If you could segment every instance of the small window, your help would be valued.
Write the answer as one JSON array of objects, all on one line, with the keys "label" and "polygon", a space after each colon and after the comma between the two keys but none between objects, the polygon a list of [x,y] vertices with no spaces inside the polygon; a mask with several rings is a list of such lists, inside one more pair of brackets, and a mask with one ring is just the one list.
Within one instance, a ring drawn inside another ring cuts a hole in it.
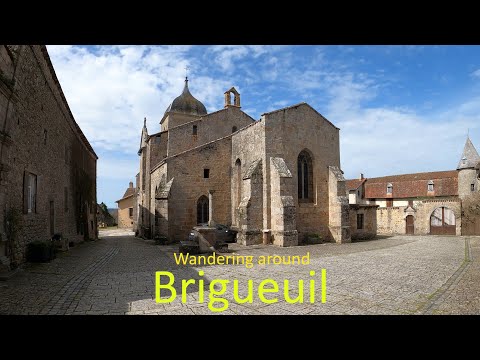
[{"label": "small window", "polygon": [[25,171],[24,176],[24,213],[36,213],[36,209],[37,187],[37,175]]},{"label": "small window", "polygon": [[360,190],[357,190],[357,195],[360,196]]},{"label": "small window", "polygon": [[233,126],[232,129],[232,133],[236,132],[237,130],[237,126]]},{"label": "small window", "polygon": [[204,169],[204,178],[209,178],[209,169]]},{"label": "small window", "polygon": [[133,217],[133,208],[129,208],[129,217]]},{"label": "small window", "polygon": [[393,199],[386,199],[386,207],[391,208],[389,207],[393,207]]},{"label": "small window", "polygon": [[392,184],[388,183],[390,184],[387,184],[387,194],[392,194],[393,192],[393,188]]},{"label": "small window", "polygon": [[431,179],[428,183],[428,184],[427,188],[429,192],[435,191],[434,190],[434,184],[432,180]]},{"label": "small window", "polygon": [[48,130],[44,129],[44,145],[48,144],[47,143],[47,131]]},{"label": "small window", "polygon": [[197,135],[197,125],[193,125],[192,135],[193,133],[193,135]]},{"label": "small window", "polygon": [[471,191],[475,191],[475,184],[471,184]]},{"label": "small window", "polygon": [[363,229],[364,225],[364,214],[357,214],[357,229]]}]

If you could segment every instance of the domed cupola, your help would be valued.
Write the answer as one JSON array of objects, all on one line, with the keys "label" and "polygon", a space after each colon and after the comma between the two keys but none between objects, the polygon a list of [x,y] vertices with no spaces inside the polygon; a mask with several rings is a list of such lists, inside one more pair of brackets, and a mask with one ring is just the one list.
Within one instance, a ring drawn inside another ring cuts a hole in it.
[{"label": "domed cupola", "polygon": [[205,106],[190,93],[188,86],[188,77],[185,80],[185,85],[182,94],[176,98],[172,102],[165,112],[174,112],[193,115],[206,115],[207,113]]}]

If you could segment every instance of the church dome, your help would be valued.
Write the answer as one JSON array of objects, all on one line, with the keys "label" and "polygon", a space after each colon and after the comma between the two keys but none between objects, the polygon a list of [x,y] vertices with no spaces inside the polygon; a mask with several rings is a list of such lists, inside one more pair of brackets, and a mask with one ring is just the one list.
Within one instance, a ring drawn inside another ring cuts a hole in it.
[{"label": "church dome", "polygon": [[206,115],[207,113],[205,106],[191,94],[188,88],[188,79],[186,79],[184,88],[182,94],[173,100],[173,101],[167,109],[166,112],[175,112],[194,115]]}]

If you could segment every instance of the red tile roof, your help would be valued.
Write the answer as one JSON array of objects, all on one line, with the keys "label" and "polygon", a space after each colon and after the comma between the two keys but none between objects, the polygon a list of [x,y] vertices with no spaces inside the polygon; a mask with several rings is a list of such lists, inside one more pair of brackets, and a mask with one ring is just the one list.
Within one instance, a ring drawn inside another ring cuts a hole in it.
[{"label": "red tile roof", "polygon": [[388,176],[368,179],[365,184],[365,198],[369,199],[380,198],[387,198],[387,184],[392,184],[393,189],[392,198],[427,197],[427,193],[428,183],[431,179],[434,183],[434,196],[453,196],[458,195],[458,173],[455,169],[451,171],[429,172]]},{"label": "red tile roof", "polygon": [[346,180],[346,187],[347,191],[354,190],[358,189],[362,183],[364,183],[367,179],[365,178],[363,179],[356,179]]}]

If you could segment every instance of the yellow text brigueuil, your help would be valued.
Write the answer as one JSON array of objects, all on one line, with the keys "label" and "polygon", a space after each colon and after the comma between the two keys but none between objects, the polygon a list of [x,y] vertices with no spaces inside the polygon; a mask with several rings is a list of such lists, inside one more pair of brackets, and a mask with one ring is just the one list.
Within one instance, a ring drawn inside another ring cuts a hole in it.
[{"label": "yellow text brigueuil", "polygon": [[[222,312],[228,309],[229,305],[229,300],[221,296],[227,292],[230,283],[233,283],[233,299],[239,304],[253,303],[254,299],[254,293],[258,294],[258,299],[265,304],[272,304],[278,302],[281,295],[288,304],[304,303],[304,297],[308,295],[308,301],[313,304],[316,300],[316,286],[315,271],[311,270],[308,282],[307,291],[304,291],[304,279],[298,280],[298,288],[293,295],[291,293],[289,279],[283,279],[283,293],[276,280],[270,279],[261,280],[255,292],[253,279],[247,280],[247,292],[242,291],[242,297],[240,294],[238,280],[218,279],[211,280],[208,287],[208,308],[213,312]],[[156,285],[156,303],[169,303],[175,300],[177,296],[177,291],[176,287],[181,289],[181,299],[182,303],[187,303],[187,291],[198,292],[198,303],[205,303],[205,288],[204,271],[198,271],[199,279],[182,279],[181,283],[175,287],[175,276],[171,272],[165,271],[157,271],[155,283]],[[320,284],[320,295],[321,303],[326,303],[326,269],[321,269]],[[166,290],[162,293],[168,292],[162,296],[161,290]],[[162,282],[162,278],[168,280]]]}]

